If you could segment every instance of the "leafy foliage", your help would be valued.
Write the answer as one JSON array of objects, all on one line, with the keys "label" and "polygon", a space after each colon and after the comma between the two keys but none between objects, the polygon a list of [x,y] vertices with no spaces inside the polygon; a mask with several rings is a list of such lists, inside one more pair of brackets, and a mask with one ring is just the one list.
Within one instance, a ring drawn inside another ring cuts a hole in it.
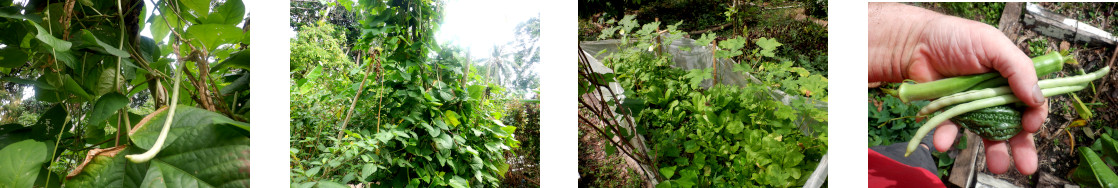
[{"label": "leafy foliage", "polygon": [[[6,92],[34,93],[26,99],[17,97],[0,100],[0,114],[17,114],[20,120],[0,127],[0,147],[7,151],[22,151],[8,154],[5,160],[31,166],[18,166],[20,172],[19,179],[0,179],[0,185],[15,185],[19,187],[58,187],[65,183],[71,187],[146,187],[161,184],[165,186],[199,185],[248,187],[248,127],[249,113],[249,26],[244,5],[240,0],[212,1],[158,1],[120,0],[114,1],[34,1],[0,3],[0,57],[0,83]],[[142,153],[149,149],[159,132],[138,128],[155,123],[149,118],[162,115],[151,110],[166,108],[170,104],[178,104],[180,119],[176,119],[168,140],[153,161],[136,163],[124,161],[124,155]],[[218,125],[197,121],[201,119],[223,119]],[[208,177],[198,177],[202,168],[222,167],[202,172]],[[113,153],[116,157],[93,158],[100,154]],[[46,147],[33,147],[24,143],[40,143]],[[198,181],[176,181],[191,176]],[[149,184],[125,181],[147,180]],[[153,9],[146,8],[145,3],[153,3]],[[173,79],[180,74],[184,79]]]},{"label": "leafy foliage", "polygon": [[889,145],[893,143],[906,142],[915,134],[916,128],[922,125],[922,121],[918,121],[915,117],[921,108],[927,105],[929,101],[915,101],[910,104],[905,104],[898,98],[886,95],[881,95],[871,91],[869,95],[871,100],[868,105],[869,120],[868,129],[869,133],[868,144],[870,146]]},{"label": "leafy foliage", "polygon": [[346,43],[331,24],[308,24],[300,28],[298,37],[292,40],[292,111],[291,129],[292,187],[331,186],[360,183],[369,185],[399,187],[436,186],[464,187],[497,186],[510,165],[506,162],[506,153],[519,146],[515,133],[520,128],[504,124],[507,93],[499,85],[489,82],[474,64],[462,55],[462,50],[451,46],[438,45],[433,37],[441,18],[442,2],[390,0],[363,0],[346,8],[358,13],[362,32],[352,48],[359,53],[359,64],[345,61]]},{"label": "leafy foliage", "polygon": [[[765,54],[757,49],[750,51],[744,59],[758,60],[754,62],[741,62],[736,65],[739,72],[757,75],[761,82],[738,86],[718,84],[708,88],[698,87],[700,82],[713,78],[710,69],[695,69],[687,71],[672,67],[671,55],[656,55],[645,51],[655,44],[659,22],[647,23],[640,31],[629,31],[638,24],[629,19],[623,19],[617,27],[607,29],[622,34],[622,42],[633,38],[636,43],[626,43],[620,52],[609,55],[602,61],[617,74],[580,73],[580,95],[603,91],[594,89],[602,84],[615,80],[625,89],[626,98],[622,106],[627,106],[635,124],[635,133],[609,127],[621,125],[606,125],[605,138],[617,136],[629,141],[636,135],[645,135],[650,140],[655,140],[651,146],[655,169],[663,181],[656,187],[734,187],[767,186],[782,187],[801,186],[826,152],[827,135],[825,131],[817,131],[813,134],[805,134],[797,124],[804,118],[819,122],[827,121],[826,110],[817,109],[815,101],[826,101],[826,79],[801,68],[791,66],[791,62],[775,63],[764,61]],[[726,58],[747,54],[741,50],[746,40],[738,36],[719,43],[718,57]],[[771,97],[771,89],[806,96],[795,99],[787,105]],[[680,32],[669,26],[665,41],[672,41],[680,36]],[[814,130],[826,130],[825,122],[804,125]],[[777,46],[775,40],[760,40],[770,50]],[[704,35],[698,42],[710,42],[714,35]]]}]

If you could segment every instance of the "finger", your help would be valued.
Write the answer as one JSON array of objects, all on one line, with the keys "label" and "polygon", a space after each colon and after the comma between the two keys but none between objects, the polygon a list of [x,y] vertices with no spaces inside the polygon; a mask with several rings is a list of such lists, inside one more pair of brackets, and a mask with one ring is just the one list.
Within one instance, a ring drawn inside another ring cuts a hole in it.
[{"label": "finger", "polygon": [[1022,119],[1022,125],[1024,133],[1034,133],[1038,131],[1043,125],[1048,114],[1048,106],[1047,102],[1046,102],[1039,106],[1029,107],[1024,113]]},{"label": "finger", "polygon": [[985,147],[987,169],[988,167],[989,171],[995,174],[1002,174],[1006,172],[1010,164],[1009,156],[1006,142],[1002,141],[993,141],[983,140]]},{"label": "finger", "polygon": [[947,151],[954,142],[958,132],[958,127],[953,122],[947,121],[938,126],[934,133],[933,138],[933,143],[937,151],[943,152]]},{"label": "finger", "polygon": [[1012,154],[1015,165],[1018,171],[1025,175],[1032,175],[1037,169],[1038,164],[1037,153],[1033,139],[1033,134],[1024,132],[1022,132],[1010,139],[1009,144],[1013,151]]},{"label": "finger", "polygon": [[1042,105],[1046,100],[1042,94],[1038,85],[1036,73],[1030,58],[1022,52],[1003,34],[995,30],[980,30],[978,38],[980,46],[975,50],[979,52],[979,62],[985,62],[987,67],[991,67],[998,71],[1001,75],[1007,79],[1013,93],[1027,105],[1033,107]]}]

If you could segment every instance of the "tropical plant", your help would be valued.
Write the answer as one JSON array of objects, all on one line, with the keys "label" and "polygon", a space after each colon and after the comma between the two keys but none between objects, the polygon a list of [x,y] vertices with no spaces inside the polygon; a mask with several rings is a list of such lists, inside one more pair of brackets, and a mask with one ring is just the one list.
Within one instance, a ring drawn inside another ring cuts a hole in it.
[{"label": "tropical plant", "polygon": [[469,187],[497,187],[509,167],[505,155],[520,144],[514,135],[519,127],[507,125],[501,120],[506,117],[506,103],[511,96],[498,84],[490,82],[458,47],[437,44],[433,37],[441,19],[442,3],[437,1],[362,0],[345,9],[355,11],[361,23],[361,34],[350,49],[357,51],[359,59],[356,63],[341,58],[347,51],[345,35],[329,23],[304,24],[298,31],[298,37],[292,40],[291,127],[292,135],[290,152],[292,187],[333,186],[348,184],[401,187],[434,186]]},{"label": "tropical plant", "polygon": [[[249,24],[242,1],[160,1],[118,0],[114,1],[4,1],[0,2],[0,44],[0,81],[8,91],[17,91],[34,96],[9,98],[0,102],[17,107],[0,109],[0,113],[21,115],[18,121],[1,120],[10,124],[0,125],[0,184],[16,187],[98,187],[206,186],[249,187],[249,153]],[[39,117],[31,124],[24,117]],[[151,10],[145,7],[146,2],[154,6]]]}]

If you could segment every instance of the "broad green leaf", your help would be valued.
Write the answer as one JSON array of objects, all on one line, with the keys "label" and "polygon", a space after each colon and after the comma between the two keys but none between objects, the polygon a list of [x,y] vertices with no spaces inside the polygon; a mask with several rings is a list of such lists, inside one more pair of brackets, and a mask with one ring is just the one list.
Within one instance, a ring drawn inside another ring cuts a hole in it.
[{"label": "broad green leaf", "polygon": [[69,51],[72,46],[71,42],[60,39],[53,36],[47,31],[36,23],[31,21],[27,21],[36,28],[37,34],[35,37],[45,44],[49,46],[57,52],[64,52]]},{"label": "broad green leaf", "polygon": [[469,188],[470,186],[468,181],[456,175],[451,179],[450,179],[448,184],[452,187],[457,188]]},{"label": "broad green leaf", "polygon": [[210,12],[210,6],[211,0],[185,0],[181,2],[187,8],[189,12],[194,14],[197,18],[204,18],[208,16]]},{"label": "broad green leaf", "polygon": [[775,55],[774,50],[778,47],[783,45],[774,39],[762,37],[762,38],[758,39],[756,43],[756,44],[763,49],[760,52],[763,56],[768,57],[774,57]]},{"label": "broad green leaf", "polygon": [[1108,167],[1098,155],[1091,149],[1087,147],[1078,147],[1080,163],[1073,171],[1070,175],[1072,180],[1083,186],[1094,187],[1118,187],[1118,175]]},{"label": "broad green leaf", "polygon": [[234,26],[222,24],[202,24],[200,25],[195,25],[188,27],[185,33],[186,36],[196,48],[204,49],[208,52],[212,52],[219,46],[225,44],[230,44],[241,40],[243,36],[243,30]]},{"label": "broad green leaf", "polygon": [[377,167],[375,164],[371,163],[368,163],[364,165],[361,171],[361,178],[362,180],[366,179],[375,172],[377,171]]},{"label": "broad green leaf", "polygon": [[11,46],[7,46],[9,47],[0,48],[0,67],[5,68],[15,68],[25,64],[27,64],[28,56],[25,52],[17,47]]},{"label": "broad green leaf", "polygon": [[469,95],[471,99],[481,99],[483,96],[485,92],[485,86],[481,85],[472,85],[468,87],[468,89]]},{"label": "broad green leaf", "polygon": [[321,188],[348,188],[350,187],[343,184],[331,181],[326,180],[322,180],[317,182],[316,187]]},{"label": "broad green leaf", "polygon": [[239,75],[239,77],[227,86],[221,88],[219,91],[220,94],[225,95],[233,94],[235,92],[241,91],[245,91],[249,90],[250,84],[250,73],[246,71],[243,75]]},{"label": "broad green leaf", "polygon": [[49,160],[49,150],[45,143],[28,139],[7,146],[0,150],[0,185],[16,187],[32,187],[39,173],[42,169],[42,164]]},{"label": "broad green leaf", "polygon": [[442,130],[437,128],[436,126],[431,126],[429,123],[423,122],[421,123],[420,123],[428,132],[432,137],[439,137],[440,133],[441,135]]},{"label": "broad green leaf", "polygon": [[211,14],[207,17],[208,23],[214,23],[232,25],[237,25],[241,23],[244,19],[245,7],[241,0],[229,0],[214,8],[213,14]]},{"label": "broad green leaf", "polygon": [[131,57],[129,53],[115,47],[100,40],[95,36],[88,30],[82,29],[81,34],[82,38],[88,43],[92,43],[97,45],[100,49],[109,54],[112,55],[125,58],[129,58]]},{"label": "broad green leaf", "polygon": [[452,138],[451,138],[449,134],[443,134],[438,137],[434,137],[434,141],[436,144],[437,149],[442,150],[450,149],[450,148],[454,146],[454,142]]},{"label": "broad green leaf", "polygon": [[739,120],[734,120],[728,124],[726,128],[729,133],[733,134],[737,134],[741,133],[744,127],[744,123]]},{"label": "broad green leaf", "polygon": [[65,82],[63,86],[64,89],[69,92],[85,99],[91,99],[92,97],[89,93],[84,90],[73,78],[68,75],[63,75],[63,81]]},{"label": "broad green leaf", "polygon": [[156,43],[163,43],[167,36],[172,33],[172,28],[180,27],[180,21],[178,16],[174,16],[173,11],[165,6],[160,6],[159,11],[161,12],[158,14],[152,14],[152,17],[148,19],[151,25],[150,31],[151,30],[152,37]]},{"label": "broad green leaf", "polygon": [[233,68],[245,69],[247,70],[249,69],[250,55],[250,49],[246,49],[244,50],[235,52],[227,58],[216,65],[212,67],[211,72],[215,72],[221,70],[227,70]]},{"label": "broad green leaf", "polygon": [[107,68],[102,71],[99,78],[96,86],[92,89],[95,95],[103,95],[110,92],[114,92],[116,90],[115,88],[126,86],[126,77],[114,68]]},{"label": "broad green leaf", "polygon": [[703,33],[699,39],[697,40],[696,40],[695,44],[700,45],[710,46],[712,42],[716,39],[716,34],[712,33]]},{"label": "broad green leaf", "polygon": [[88,123],[92,125],[100,125],[106,119],[115,114],[118,110],[122,109],[128,105],[129,99],[121,94],[113,92],[104,95],[98,99],[93,108],[93,111],[89,115]]},{"label": "broad green leaf", "polygon": [[518,128],[514,126],[504,126],[500,128],[502,130],[508,134],[510,135],[515,133],[515,130]]},{"label": "broad green leaf", "polygon": [[[186,106],[179,106],[171,125],[171,129],[168,134],[164,144],[164,148],[177,144],[176,141],[183,136],[188,136],[186,140],[190,141],[198,139],[196,134],[202,134],[206,131],[211,131],[223,125],[248,126],[246,123],[238,122],[217,113],[194,107]],[[153,146],[166,120],[166,110],[162,110],[149,121],[142,125],[136,125],[141,127],[130,136],[135,146],[141,149],[148,149]]]},{"label": "broad green leaf", "polygon": [[305,78],[310,80],[314,80],[316,79],[321,75],[322,69],[321,67],[316,66],[309,72],[307,74]]},{"label": "broad green leaf", "polygon": [[661,174],[664,178],[665,179],[671,179],[671,177],[675,174],[676,168],[676,166],[672,166],[670,167],[663,167],[659,169]]},{"label": "broad green leaf", "polygon": [[454,111],[447,110],[444,114],[445,118],[445,119],[452,127],[456,127],[457,126],[461,123],[458,118],[458,114]]},{"label": "broad green leaf", "polygon": [[249,187],[249,140],[246,133],[235,124],[248,124],[233,121],[216,113],[187,106],[179,106],[164,148],[151,161],[144,163],[130,163],[123,156],[144,152],[145,148],[150,148],[162,127],[167,111],[160,110],[144,119],[149,119],[130,137],[133,143],[126,150],[109,160],[93,160],[89,165],[106,165],[106,168],[87,168],[76,174],[74,178],[67,182],[68,187],[176,187],[182,185],[190,185],[200,187]]}]

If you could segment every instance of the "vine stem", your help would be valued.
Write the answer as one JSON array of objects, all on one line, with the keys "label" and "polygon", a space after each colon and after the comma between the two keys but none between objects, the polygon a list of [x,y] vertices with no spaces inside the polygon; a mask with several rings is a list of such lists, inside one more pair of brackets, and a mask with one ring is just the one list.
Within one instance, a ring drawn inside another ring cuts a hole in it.
[{"label": "vine stem", "polygon": [[[373,69],[373,64],[367,64],[365,75],[360,85],[356,94],[353,98],[349,109],[348,110],[346,117],[343,121],[342,125],[339,130],[337,138],[341,139],[344,134],[344,131],[349,121],[352,116],[355,106],[361,95],[364,90],[365,84],[367,83],[368,77]],[[373,53],[374,61],[377,61],[377,64],[379,64],[379,59],[375,58],[377,54]]]}]

